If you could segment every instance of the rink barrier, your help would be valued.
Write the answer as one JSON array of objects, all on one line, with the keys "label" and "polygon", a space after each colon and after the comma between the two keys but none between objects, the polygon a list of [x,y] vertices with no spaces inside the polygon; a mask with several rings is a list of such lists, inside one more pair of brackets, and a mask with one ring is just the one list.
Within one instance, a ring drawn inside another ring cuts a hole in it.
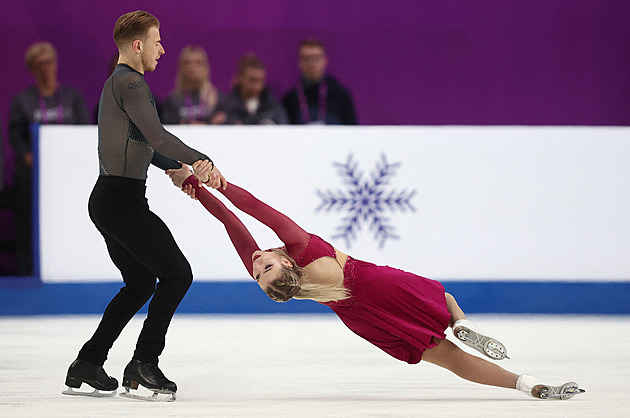
[{"label": "rink barrier", "polygon": [[[630,305],[625,301],[630,293],[630,281],[609,281],[604,277],[587,281],[576,279],[545,281],[540,279],[516,280],[506,277],[502,280],[466,280],[459,277],[443,281],[447,291],[454,294],[465,311],[470,313],[557,314],[630,314]],[[0,277],[0,316],[87,314],[101,314],[111,299],[124,284],[120,282],[103,282],[86,277],[82,282],[62,282],[58,283],[42,282],[39,247],[39,218],[34,214],[33,222],[34,236],[34,277]],[[331,313],[328,308],[311,301],[292,301],[282,304],[270,301],[253,281],[240,281],[231,279],[223,281],[196,281],[178,309],[179,314],[252,314]],[[34,170],[33,206],[38,208],[40,199],[38,170]],[[33,140],[35,164],[39,165],[39,140]],[[40,132],[34,127],[32,136],[37,137]],[[147,312],[145,305],[140,312]]]},{"label": "rink barrier", "polygon": [[[495,313],[523,314],[630,314],[630,306],[627,302],[627,297],[630,293],[630,282],[610,282],[474,281],[444,281],[445,290],[455,295],[462,308],[468,313],[490,314]],[[93,283],[43,283],[36,278],[13,277],[0,280],[0,316],[38,315],[101,314],[109,302],[124,284],[111,282]],[[253,281],[194,282],[178,309],[178,314],[324,314],[332,312],[327,307],[308,300],[292,300],[286,303],[278,303],[269,299]],[[139,311],[146,313],[147,305]]]}]

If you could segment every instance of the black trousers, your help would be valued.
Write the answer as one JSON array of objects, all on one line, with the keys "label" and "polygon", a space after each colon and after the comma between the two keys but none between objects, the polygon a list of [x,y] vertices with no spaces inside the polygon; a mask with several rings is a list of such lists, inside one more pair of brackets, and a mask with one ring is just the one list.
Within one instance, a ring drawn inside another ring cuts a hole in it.
[{"label": "black trousers", "polygon": [[[153,296],[132,358],[156,364],[165,346],[165,337],[168,327],[177,307],[192,283],[192,272],[190,266],[164,222],[150,210],[145,195],[145,181],[113,176],[100,176],[91,194],[88,207],[90,218],[104,237],[110,257],[121,273],[125,285],[109,304],[95,333],[79,352],[79,358],[100,365],[104,364],[109,350],[125,326],[143,305]],[[156,287],[156,277],[159,281]]]}]

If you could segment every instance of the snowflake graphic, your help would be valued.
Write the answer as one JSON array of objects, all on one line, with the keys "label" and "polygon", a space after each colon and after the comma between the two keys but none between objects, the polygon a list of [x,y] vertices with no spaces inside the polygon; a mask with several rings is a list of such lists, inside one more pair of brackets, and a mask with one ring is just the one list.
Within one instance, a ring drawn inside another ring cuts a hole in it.
[{"label": "snowflake graphic", "polygon": [[408,209],[415,213],[411,200],[415,194],[415,190],[407,191],[386,190],[389,180],[400,166],[400,163],[391,164],[387,162],[386,156],[382,153],[380,161],[376,161],[376,167],[367,180],[363,180],[363,173],[358,168],[358,164],[351,153],[345,163],[333,163],[344,182],[350,188],[346,191],[315,190],[322,201],[315,211],[319,212],[324,208],[327,212],[332,210],[345,211],[349,215],[344,217],[333,238],[344,238],[347,247],[351,247],[351,240],[355,239],[362,223],[368,223],[369,230],[374,230],[374,237],[379,243],[379,247],[383,247],[387,239],[398,239],[393,226],[389,225],[389,219],[384,214],[386,210],[394,211],[399,210],[403,212]]}]

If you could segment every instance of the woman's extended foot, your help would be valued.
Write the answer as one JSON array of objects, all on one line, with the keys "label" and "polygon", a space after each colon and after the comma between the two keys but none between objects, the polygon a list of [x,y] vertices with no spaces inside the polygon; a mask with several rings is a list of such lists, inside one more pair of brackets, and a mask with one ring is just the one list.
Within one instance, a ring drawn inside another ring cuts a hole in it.
[{"label": "woman's extended foot", "polygon": [[459,319],[453,325],[453,332],[456,337],[465,344],[475,349],[490,358],[496,360],[501,360],[505,358],[509,358],[507,355],[507,351],[504,345],[494,338],[484,335],[467,319]]},{"label": "woman's extended foot", "polygon": [[585,392],[585,390],[580,388],[576,382],[569,382],[554,386],[542,383],[543,379],[524,374],[519,376],[516,385],[516,389],[526,394],[526,395],[541,399],[551,399],[564,400],[569,399],[575,395],[580,394]]}]

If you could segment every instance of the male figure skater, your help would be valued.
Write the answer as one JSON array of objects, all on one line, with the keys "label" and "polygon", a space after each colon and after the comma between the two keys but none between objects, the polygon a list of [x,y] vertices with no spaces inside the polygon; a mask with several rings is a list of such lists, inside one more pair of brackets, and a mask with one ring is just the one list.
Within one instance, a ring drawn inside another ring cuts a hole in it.
[{"label": "male figure skater", "polygon": [[[119,381],[107,375],[103,368],[109,350],[125,326],[142,306],[153,296],[132,359],[123,372],[123,383],[128,397],[138,397],[129,393],[129,389],[137,389],[139,384],[155,392],[151,399],[157,399],[157,393],[171,394],[170,400],[175,400],[177,385],[165,377],[158,367],[158,358],[164,349],[166,332],[176,309],[192,282],[191,268],[166,226],[159,217],[150,211],[145,196],[145,185],[149,163],[164,169],[180,167],[179,161],[189,164],[201,160],[210,160],[207,156],[189,147],[164,129],[159,119],[152,94],[144,79],[144,73],[155,70],[159,58],[166,52],[161,44],[158,19],[145,11],[135,11],[121,16],[114,26],[114,40],[119,50],[119,59],[115,70],[105,83],[99,103],[98,123],[100,175],[90,197],[88,206],[90,217],[105,240],[110,257],[121,273],[125,285],[108,305],[94,334],[85,344],[68,370],[66,384],[70,389],[65,394],[87,394],[71,390],[86,383],[95,389],[91,396],[114,396]],[[216,167],[209,182],[211,187],[225,186],[227,182]],[[114,392],[101,394],[100,390]]]}]

